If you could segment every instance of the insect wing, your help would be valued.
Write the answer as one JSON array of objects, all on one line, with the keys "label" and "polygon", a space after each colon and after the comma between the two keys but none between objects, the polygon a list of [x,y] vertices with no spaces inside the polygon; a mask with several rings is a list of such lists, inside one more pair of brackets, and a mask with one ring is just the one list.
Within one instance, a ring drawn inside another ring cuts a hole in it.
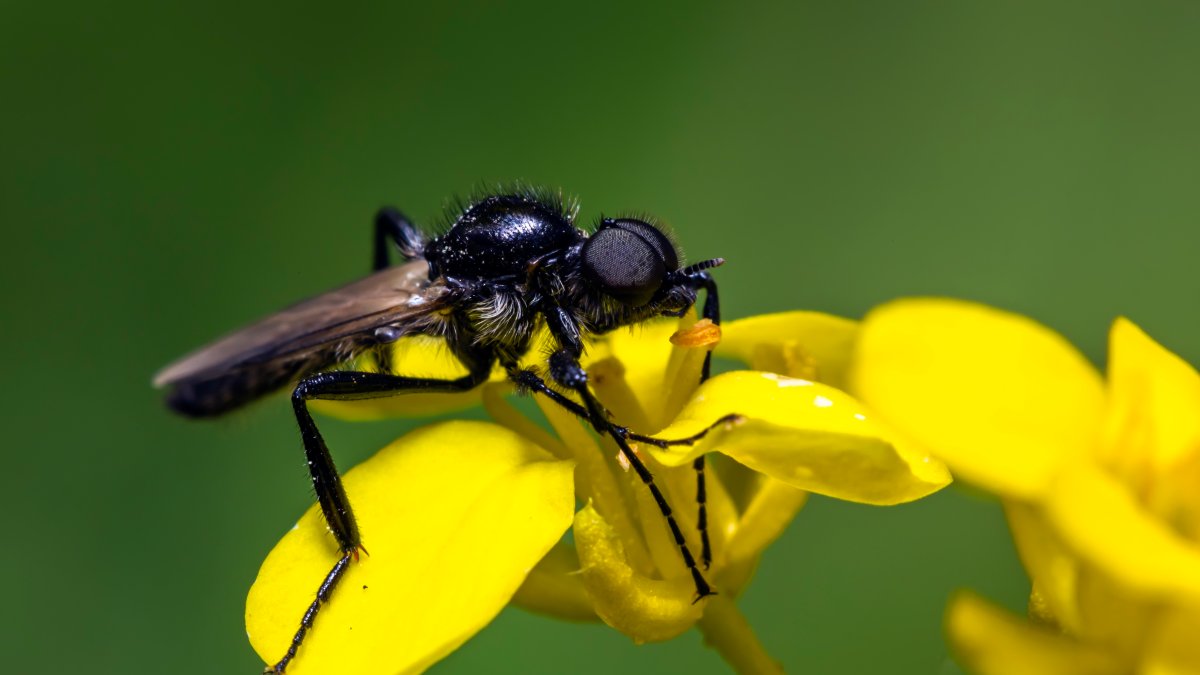
[{"label": "insect wing", "polygon": [[420,319],[445,305],[446,288],[428,285],[428,265],[423,259],[384,269],[339,288],[298,303],[220,339],[165,367],[154,377],[154,386],[160,387],[189,380],[214,378],[238,369],[262,365],[275,360],[299,358],[305,353],[340,343],[382,326],[394,325],[400,328],[391,337],[416,332]]}]

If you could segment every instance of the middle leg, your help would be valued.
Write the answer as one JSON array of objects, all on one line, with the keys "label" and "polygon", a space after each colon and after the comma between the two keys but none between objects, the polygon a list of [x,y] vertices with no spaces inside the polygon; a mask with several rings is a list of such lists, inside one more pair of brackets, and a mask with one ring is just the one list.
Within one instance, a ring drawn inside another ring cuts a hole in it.
[{"label": "middle leg", "polygon": [[[712,558],[712,552],[707,523],[707,500],[706,489],[705,456],[701,455],[694,460],[693,465],[697,479],[696,497],[698,512],[698,527],[702,544],[701,560],[705,569],[709,568]],[[702,318],[709,319],[715,325],[720,325],[719,297],[715,281],[707,271],[701,271],[691,277],[697,285],[705,291],[705,300],[702,311]],[[711,377],[712,350],[706,352],[702,368],[700,383],[702,384]]]}]

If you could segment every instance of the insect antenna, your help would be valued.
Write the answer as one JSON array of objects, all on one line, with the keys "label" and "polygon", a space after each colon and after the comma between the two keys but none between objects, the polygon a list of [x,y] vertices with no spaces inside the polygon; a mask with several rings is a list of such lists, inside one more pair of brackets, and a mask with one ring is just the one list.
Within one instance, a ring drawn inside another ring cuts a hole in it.
[{"label": "insect antenna", "polygon": [[701,261],[686,267],[678,272],[681,276],[689,276],[696,273],[719,266],[725,263],[725,259],[721,258],[714,258]]}]

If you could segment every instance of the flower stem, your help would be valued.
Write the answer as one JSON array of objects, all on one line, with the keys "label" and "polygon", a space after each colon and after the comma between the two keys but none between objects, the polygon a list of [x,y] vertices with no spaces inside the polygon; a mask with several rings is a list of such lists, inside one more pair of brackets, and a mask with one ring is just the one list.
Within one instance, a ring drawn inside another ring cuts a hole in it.
[{"label": "flower stem", "polygon": [[721,594],[709,598],[702,619],[697,623],[707,645],[715,649],[738,675],[783,675],[782,666],[768,654],[758,640],[748,622],[731,599]]}]

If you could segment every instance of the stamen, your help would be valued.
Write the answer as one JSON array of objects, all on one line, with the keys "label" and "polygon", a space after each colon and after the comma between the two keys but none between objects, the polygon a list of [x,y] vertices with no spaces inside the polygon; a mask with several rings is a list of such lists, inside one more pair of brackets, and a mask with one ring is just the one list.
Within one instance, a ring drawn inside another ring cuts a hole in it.
[{"label": "stamen", "polygon": [[670,342],[677,346],[688,348],[709,348],[720,342],[721,336],[720,326],[709,319],[705,318],[698,321],[689,327],[675,332],[670,338]]}]

